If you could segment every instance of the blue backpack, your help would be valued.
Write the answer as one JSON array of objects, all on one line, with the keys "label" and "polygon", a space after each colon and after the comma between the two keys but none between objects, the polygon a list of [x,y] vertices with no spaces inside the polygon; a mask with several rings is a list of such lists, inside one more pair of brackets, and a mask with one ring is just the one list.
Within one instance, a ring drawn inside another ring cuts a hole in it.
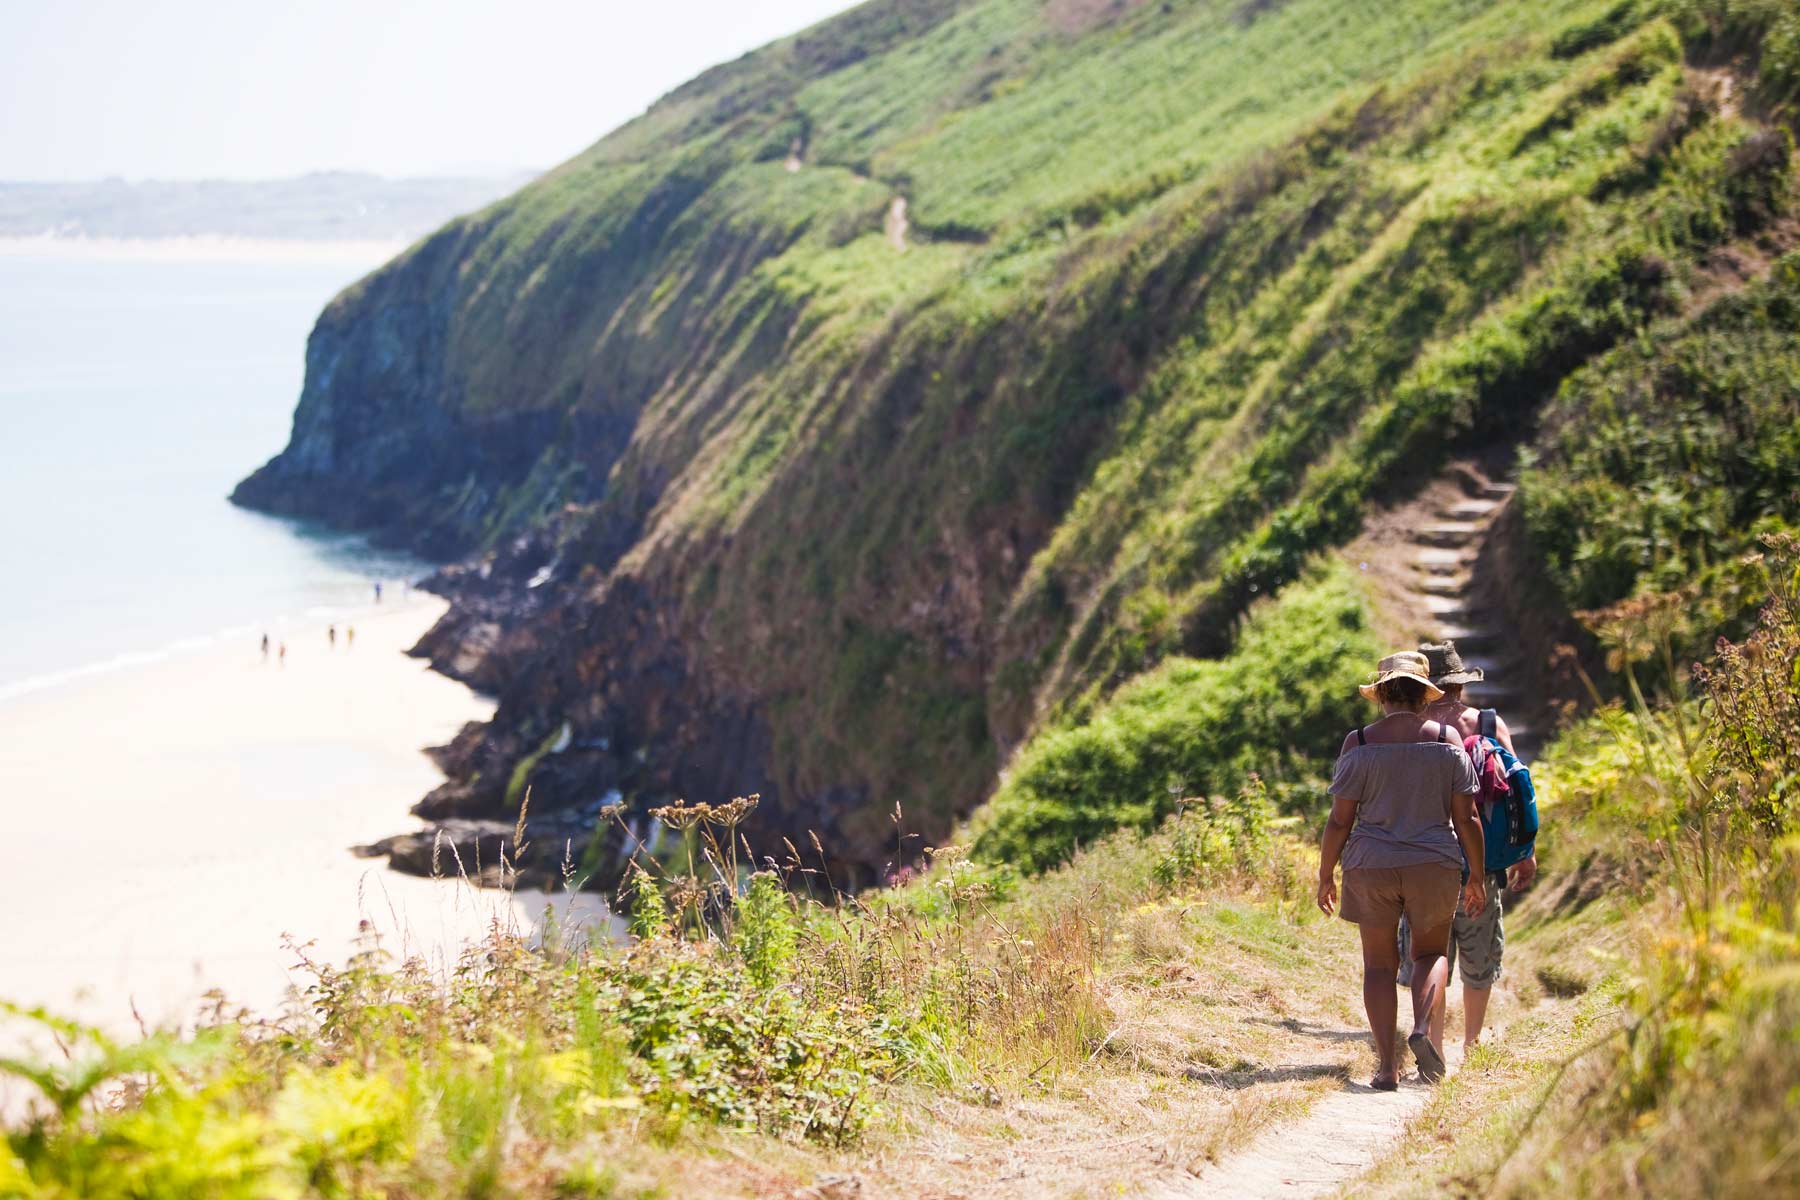
[{"label": "blue backpack", "polygon": [[[1485,870],[1490,873],[1502,872],[1533,854],[1539,820],[1534,787],[1529,768],[1494,737],[1497,727],[1495,709],[1481,711],[1481,733],[1478,739],[1486,753],[1496,757],[1500,775],[1507,785],[1507,792],[1489,795],[1485,786],[1479,803],[1485,843]],[[1477,774],[1483,776],[1482,763],[1476,762]]]}]

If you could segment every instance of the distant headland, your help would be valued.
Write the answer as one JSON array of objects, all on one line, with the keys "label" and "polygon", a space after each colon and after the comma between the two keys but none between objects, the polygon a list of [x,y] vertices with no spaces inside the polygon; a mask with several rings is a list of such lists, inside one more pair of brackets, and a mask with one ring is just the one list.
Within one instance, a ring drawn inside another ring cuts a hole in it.
[{"label": "distant headland", "polygon": [[392,179],[357,172],[319,172],[288,179],[257,181],[211,180],[166,181],[110,179],[72,182],[0,182],[0,239],[81,242],[124,240],[216,239],[342,243],[408,241],[440,226],[451,217],[483,207],[522,186],[536,173],[522,170],[479,175]]}]

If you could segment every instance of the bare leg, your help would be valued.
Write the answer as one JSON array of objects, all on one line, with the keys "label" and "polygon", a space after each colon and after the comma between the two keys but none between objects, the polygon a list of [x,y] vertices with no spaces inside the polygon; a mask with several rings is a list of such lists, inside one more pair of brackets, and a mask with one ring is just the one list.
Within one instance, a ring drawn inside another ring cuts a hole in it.
[{"label": "bare leg", "polygon": [[1443,1020],[1440,1012],[1434,1021],[1434,1010],[1442,1010],[1448,982],[1449,966],[1445,953],[1451,926],[1447,922],[1432,929],[1413,929],[1414,984],[1412,990],[1414,1021],[1413,1034],[1426,1034],[1441,1054]]},{"label": "bare leg", "polygon": [[1395,982],[1398,964],[1395,924],[1378,922],[1358,925],[1362,939],[1364,968],[1363,997],[1378,1058],[1375,1080],[1376,1084],[1396,1082],[1397,1078],[1396,1038],[1397,998]]},{"label": "bare leg", "polygon": [[1447,969],[1445,986],[1438,994],[1430,1012],[1428,1031],[1428,1035],[1435,1045],[1441,1046],[1447,1021],[1447,990],[1449,979],[1449,973]]},{"label": "bare leg", "polygon": [[1470,986],[1465,982],[1463,993],[1465,1035],[1464,1040],[1465,1051],[1472,1050],[1476,1045],[1484,1025],[1485,1015],[1491,995],[1491,988],[1485,987],[1479,988]]}]

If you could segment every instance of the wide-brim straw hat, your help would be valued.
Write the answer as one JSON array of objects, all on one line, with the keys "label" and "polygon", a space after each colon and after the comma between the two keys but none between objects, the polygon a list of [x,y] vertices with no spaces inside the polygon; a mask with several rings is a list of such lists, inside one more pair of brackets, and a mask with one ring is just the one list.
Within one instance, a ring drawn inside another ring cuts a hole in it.
[{"label": "wide-brim straw hat", "polygon": [[1432,682],[1440,686],[1456,685],[1484,681],[1485,675],[1481,668],[1471,668],[1464,663],[1452,640],[1447,639],[1441,643],[1421,643],[1420,650],[1426,657]]},{"label": "wide-brim straw hat", "polygon": [[1426,700],[1439,699],[1444,693],[1429,679],[1430,665],[1425,655],[1415,651],[1401,651],[1385,657],[1377,664],[1377,678],[1359,687],[1360,692],[1367,700],[1376,701],[1376,689],[1382,684],[1393,679],[1411,679],[1423,685],[1426,691]]}]

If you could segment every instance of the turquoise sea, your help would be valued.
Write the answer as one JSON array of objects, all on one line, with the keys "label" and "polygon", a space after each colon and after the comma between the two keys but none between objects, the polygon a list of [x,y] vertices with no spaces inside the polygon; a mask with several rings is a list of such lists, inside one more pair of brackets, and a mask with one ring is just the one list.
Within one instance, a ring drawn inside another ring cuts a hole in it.
[{"label": "turquoise sea", "polygon": [[0,588],[0,702],[79,678],[234,638],[254,639],[368,604],[377,578],[393,586],[428,569],[410,557],[373,550],[360,539],[238,510],[225,500],[233,484],[284,445],[302,382],[305,339],[318,312],[336,292],[379,263],[373,256],[199,258],[0,253],[0,553],[6,586]]}]

